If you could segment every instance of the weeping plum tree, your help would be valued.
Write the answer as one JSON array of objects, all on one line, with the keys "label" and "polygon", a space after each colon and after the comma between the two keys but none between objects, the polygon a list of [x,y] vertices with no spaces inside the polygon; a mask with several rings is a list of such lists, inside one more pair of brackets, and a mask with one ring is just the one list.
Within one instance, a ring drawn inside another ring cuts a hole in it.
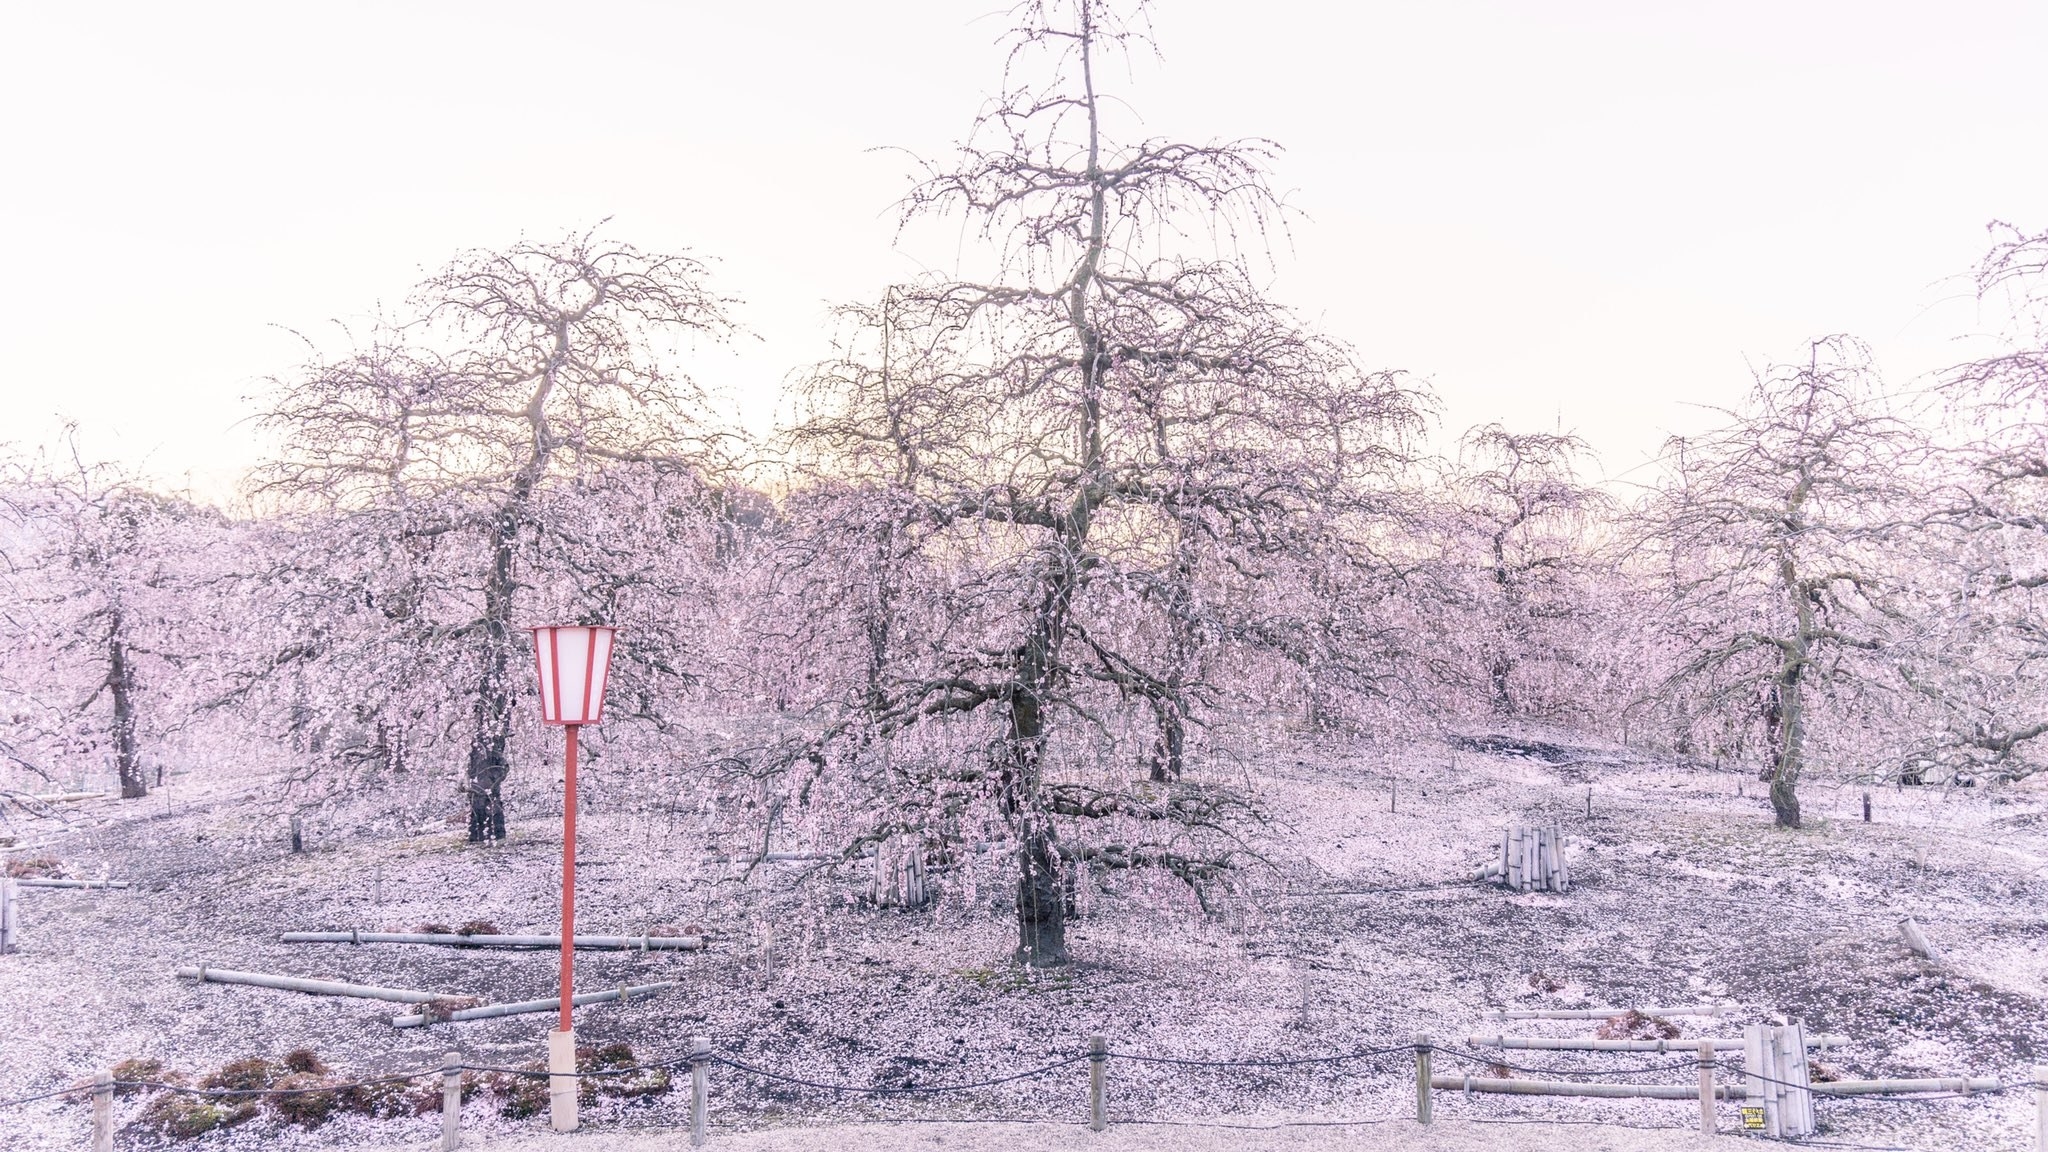
[{"label": "weeping plum tree", "polygon": [[5,672],[0,684],[0,755],[47,780],[80,761],[101,761],[111,768],[123,798],[143,798],[151,784],[151,746],[187,724],[193,702],[187,688],[200,678],[193,653],[206,646],[189,633],[204,619],[205,575],[192,567],[220,537],[218,517],[160,493],[116,470],[83,462],[74,449],[68,464],[35,464],[9,479],[0,509],[7,519],[4,595],[0,600]]},{"label": "weeping plum tree", "polygon": [[[350,582],[296,570],[279,580],[282,597],[308,607],[307,627],[270,657],[305,673],[325,661],[318,698],[346,712],[356,725],[466,731],[463,779],[471,841],[504,836],[501,784],[507,773],[521,610],[614,620],[637,590],[653,595],[669,551],[638,552],[642,528],[659,538],[682,517],[715,512],[722,450],[698,392],[673,366],[689,339],[726,335],[728,302],[706,291],[704,265],[688,256],[647,254],[589,233],[462,256],[414,290],[405,322],[379,327],[370,346],[281,382],[264,420],[282,446],[260,489],[297,510],[317,510],[354,570]],[[624,631],[618,654],[623,687],[645,702],[685,680],[681,618],[650,610],[643,627]],[[391,708],[401,684],[448,696],[408,719]],[[600,522],[618,523],[620,509],[636,531],[606,538]]]},{"label": "weeping plum tree", "polygon": [[1575,464],[1589,449],[1576,436],[1557,433],[1516,433],[1493,423],[1471,429],[1462,437],[1459,466],[1450,479],[1466,561],[1480,577],[1471,608],[1478,619],[1464,621],[1476,633],[1488,698],[1495,712],[1507,717],[1531,711],[1539,669],[1570,661],[1573,647],[1561,641],[1560,632],[1586,613],[1587,590],[1578,581],[1589,567],[1589,530],[1609,504],[1602,493],[1578,480]]},{"label": "weeping plum tree", "polygon": [[2007,346],[1997,354],[1959,366],[1947,375],[1946,390],[1958,415],[1964,475],[1956,486],[1952,522],[1960,537],[1937,627],[1909,666],[1911,683],[1936,709],[1935,725],[1944,738],[1925,749],[1924,760],[1947,764],[1954,771],[1985,770],[2010,779],[2029,776],[2048,768],[2042,749],[2048,734],[2048,683],[2042,679],[2048,650],[2048,616],[2042,600],[2048,589],[2048,232],[2028,234],[2005,223],[1991,225],[1997,241],[1976,271],[1980,300],[2007,309],[2011,323]]},{"label": "weeping plum tree", "polygon": [[[861,610],[870,661],[848,685],[841,714],[792,757],[800,796],[852,779],[873,779],[950,819],[959,813],[930,797],[973,794],[990,804],[1015,855],[1019,963],[1064,963],[1066,891],[1075,865],[1166,868],[1195,884],[1214,877],[1242,847],[1225,825],[1240,803],[1196,772],[1196,729],[1238,678],[1228,660],[1271,639],[1272,597],[1344,540],[1343,526],[1367,517],[1417,410],[1396,375],[1360,371],[1344,348],[1314,334],[1261,295],[1241,257],[1186,257],[1179,245],[1229,251],[1277,222],[1282,207],[1264,180],[1264,143],[1118,142],[1107,125],[1101,65],[1146,40],[1102,0],[1023,4],[1010,40],[1010,79],[951,164],[933,166],[905,200],[906,222],[958,218],[989,247],[986,278],[930,279],[894,288],[878,306],[849,309],[845,353],[802,379],[795,443],[814,472],[846,491],[845,547],[818,555],[875,558]],[[975,757],[930,756],[909,787],[905,767],[941,733],[952,733]],[[934,573],[931,598],[894,595],[889,573]]]},{"label": "weeping plum tree", "polygon": [[1897,690],[1896,652],[1910,625],[1904,553],[1920,541],[1926,524],[1925,441],[1916,426],[1889,413],[1865,348],[1847,337],[1814,340],[1805,359],[1761,372],[1746,403],[1721,429],[1668,446],[1670,473],[1643,510],[1649,535],[1642,564],[1662,564],[1669,589],[1659,623],[1681,655],[1665,686],[1666,698],[1688,701],[1687,723],[1737,717],[1761,727],[1775,821],[1795,829],[1802,823],[1797,788],[1809,760],[1817,722],[1832,721],[1840,738],[1872,696]]}]

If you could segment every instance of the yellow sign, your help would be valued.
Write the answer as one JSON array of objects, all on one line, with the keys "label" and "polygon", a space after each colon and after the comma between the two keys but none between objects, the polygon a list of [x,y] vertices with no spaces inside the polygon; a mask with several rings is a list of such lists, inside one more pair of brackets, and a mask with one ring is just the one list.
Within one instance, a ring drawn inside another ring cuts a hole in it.
[{"label": "yellow sign", "polygon": [[1765,1109],[1760,1106],[1744,1106],[1740,1109],[1743,1126],[1746,1130],[1762,1130],[1765,1126]]}]

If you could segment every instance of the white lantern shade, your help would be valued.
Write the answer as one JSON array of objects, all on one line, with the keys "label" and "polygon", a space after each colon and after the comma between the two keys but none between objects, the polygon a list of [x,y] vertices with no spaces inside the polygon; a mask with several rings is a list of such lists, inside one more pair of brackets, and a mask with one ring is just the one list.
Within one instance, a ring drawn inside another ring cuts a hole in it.
[{"label": "white lantern shade", "polygon": [[605,689],[612,652],[615,629],[610,626],[542,626],[528,629],[534,636],[543,723],[554,725],[598,724],[602,718]]}]

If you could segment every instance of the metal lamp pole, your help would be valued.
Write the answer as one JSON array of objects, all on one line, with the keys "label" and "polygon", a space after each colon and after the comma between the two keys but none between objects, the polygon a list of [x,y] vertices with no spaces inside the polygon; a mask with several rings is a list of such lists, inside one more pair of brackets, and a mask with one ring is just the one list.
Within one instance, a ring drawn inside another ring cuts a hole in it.
[{"label": "metal lamp pole", "polygon": [[560,1132],[578,1127],[575,1037],[573,1029],[575,924],[574,920],[577,778],[580,727],[601,721],[604,691],[613,647],[614,629],[608,626],[551,626],[532,628],[544,724],[565,728],[560,994],[559,1027],[548,1036],[548,1053],[551,1125]]},{"label": "metal lamp pole", "polygon": [[567,724],[566,728],[564,830],[561,931],[560,996],[559,1030],[564,1033],[573,1032],[573,986],[575,868],[578,740],[580,724]]}]

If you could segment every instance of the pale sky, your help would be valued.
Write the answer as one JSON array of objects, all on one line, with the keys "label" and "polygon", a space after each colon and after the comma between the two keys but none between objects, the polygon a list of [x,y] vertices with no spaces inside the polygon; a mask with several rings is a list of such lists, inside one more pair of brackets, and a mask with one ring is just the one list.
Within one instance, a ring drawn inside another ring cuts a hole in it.
[{"label": "pale sky", "polygon": [[[259,451],[246,399],[304,356],[292,327],[344,346],[325,321],[362,317],[462,248],[553,237],[610,216],[609,234],[653,250],[685,247],[718,260],[716,286],[745,300],[738,314],[759,338],[688,365],[765,427],[784,374],[826,352],[826,308],[953,259],[951,250],[898,250],[891,211],[912,164],[889,147],[942,156],[999,78],[1002,6],[987,2],[801,3],[33,4],[15,0],[0,27],[1,441],[33,446],[73,419],[88,449],[204,492],[225,491]],[[1963,358],[1990,323],[1965,282],[1994,217],[2048,230],[2048,3],[1357,1],[1162,0],[1153,18],[1163,56],[1110,83],[1158,136],[1268,136],[1284,146],[1275,181],[1305,213],[1271,275],[1271,293],[1356,347],[1367,366],[1405,368],[1434,383],[1451,430],[1480,421],[1579,430],[1619,475],[1741,393],[1750,365],[1795,352],[1807,336],[1846,330],[1871,341],[1895,382]]]}]

